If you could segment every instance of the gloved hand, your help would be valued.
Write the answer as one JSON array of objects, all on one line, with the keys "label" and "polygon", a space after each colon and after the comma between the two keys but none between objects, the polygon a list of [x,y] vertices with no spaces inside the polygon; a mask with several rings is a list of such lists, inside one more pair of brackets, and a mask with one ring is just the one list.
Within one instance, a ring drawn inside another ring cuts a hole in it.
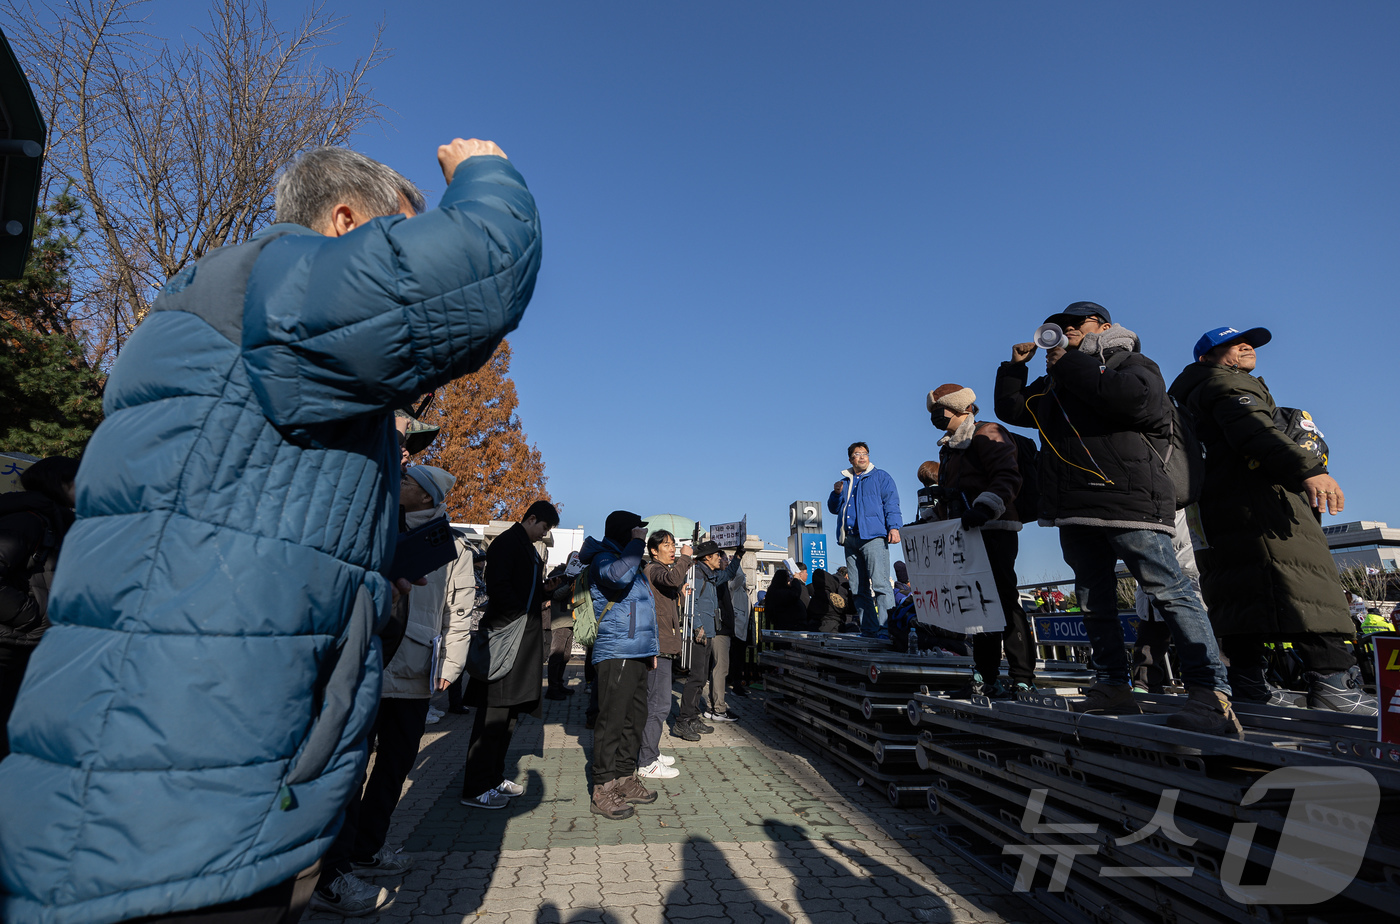
[{"label": "gloved hand", "polygon": [[963,529],[968,530],[981,527],[995,516],[994,511],[984,503],[977,503],[965,513],[961,519],[961,525]]}]

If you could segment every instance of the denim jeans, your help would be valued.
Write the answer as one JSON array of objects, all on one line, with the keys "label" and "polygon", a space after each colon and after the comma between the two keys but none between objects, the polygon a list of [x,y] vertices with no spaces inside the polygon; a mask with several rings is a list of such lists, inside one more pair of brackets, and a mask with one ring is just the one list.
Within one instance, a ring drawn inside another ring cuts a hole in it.
[{"label": "denim jeans", "polygon": [[1182,678],[1187,685],[1231,693],[1208,617],[1178,561],[1169,534],[1145,529],[1128,529],[1079,525],[1059,527],[1064,559],[1074,573],[1078,600],[1092,648],[1098,683],[1124,686],[1130,683],[1129,665],[1117,604],[1116,563],[1120,558],[1168,624],[1182,665]]},{"label": "denim jeans", "polygon": [[844,545],[847,566],[852,578],[853,595],[862,635],[873,636],[884,627],[893,604],[893,588],[890,573],[890,559],[888,541],[884,536],[863,540],[852,538]]}]

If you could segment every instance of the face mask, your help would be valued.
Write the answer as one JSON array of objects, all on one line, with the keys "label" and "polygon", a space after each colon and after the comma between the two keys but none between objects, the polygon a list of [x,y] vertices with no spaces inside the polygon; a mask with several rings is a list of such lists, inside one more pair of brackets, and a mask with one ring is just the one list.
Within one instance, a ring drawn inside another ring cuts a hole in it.
[{"label": "face mask", "polygon": [[945,409],[940,408],[939,410],[931,414],[931,422],[936,428],[946,431],[951,423],[952,415]]}]

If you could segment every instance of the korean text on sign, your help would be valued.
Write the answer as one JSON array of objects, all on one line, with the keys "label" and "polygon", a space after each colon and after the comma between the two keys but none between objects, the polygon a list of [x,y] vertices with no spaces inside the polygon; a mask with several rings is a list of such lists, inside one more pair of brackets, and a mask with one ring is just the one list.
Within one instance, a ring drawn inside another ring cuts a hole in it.
[{"label": "korean text on sign", "polygon": [[903,554],[913,591],[912,595],[919,621],[960,633],[995,632],[1005,629],[1005,619],[980,530],[965,531],[957,520],[914,525],[901,530]]}]

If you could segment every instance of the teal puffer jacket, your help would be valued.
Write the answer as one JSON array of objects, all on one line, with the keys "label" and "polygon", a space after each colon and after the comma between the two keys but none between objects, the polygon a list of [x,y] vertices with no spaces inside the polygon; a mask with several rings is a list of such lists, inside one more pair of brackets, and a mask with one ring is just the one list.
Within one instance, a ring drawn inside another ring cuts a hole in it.
[{"label": "teal puffer jacket", "polygon": [[532,293],[541,251],[537,209],[520,175],[501,157],[477,157],[460,165],[438,208],[414,218],[381,217],[338,239],[278,224],[248,243],[215,251],[171,280],[119,357],[105,392],[106,419],[89,444],[77,481],[79,519],[67,536],[51,599],[49,630],[33,655],[9,728],[13,753],[0,766],[0,872],[7,923],[102,924],[233,901],[292,877],[326,851],[342,822],[344,806],[367,761],[366,737],[379,700],[381,655],[375,629],[387,617],[390,591],[384,576],[397,533],[398,449],[389,411],[482,364],[520,319]]}]

